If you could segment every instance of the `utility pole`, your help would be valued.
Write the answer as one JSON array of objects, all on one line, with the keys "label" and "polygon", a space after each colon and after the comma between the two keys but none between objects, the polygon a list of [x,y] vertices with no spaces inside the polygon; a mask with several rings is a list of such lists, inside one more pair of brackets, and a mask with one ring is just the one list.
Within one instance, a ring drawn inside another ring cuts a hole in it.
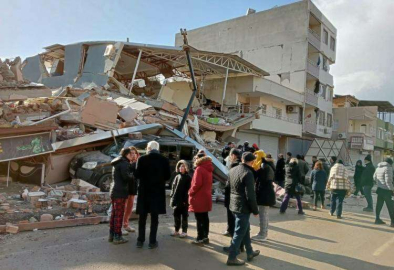
[{"label": "utility pole", "polygon": [[181,34],[183,37],[184,44],[183,47],[184,52],[185,50],[187,61],[189,66],[190,76],[192,81],[193,87],[193,91],[186,109],[184,115],[178,128],[178,130],[182,132],[183,128],[185,124],[191,107],[197,92],[197,86],[194,74],[194,71],[191,58],[190,55],[190,49],[188,45],[187,34],[187,33],[186,29],[180,29]]}]

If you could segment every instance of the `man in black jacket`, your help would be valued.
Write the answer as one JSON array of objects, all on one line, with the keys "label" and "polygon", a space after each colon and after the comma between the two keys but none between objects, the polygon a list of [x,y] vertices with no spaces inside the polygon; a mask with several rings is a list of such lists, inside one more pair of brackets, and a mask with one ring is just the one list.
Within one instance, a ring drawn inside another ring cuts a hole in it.
[{"label": "man in black jacket", "polygon": [[373,176],[375,172],[375,168],[372,163],[371,156],[367,155],[364,160],[365,164],[366,164],[361,176],[361,183],[363,187],[364,192],[367,203],[368,204],[366,208],[363,208],[363,211],[369,212],[373,212],[372,188],[374,184]]},{"label": "man in black jacket", "polygon": [[158,214],[166,214],[166,202],[165,183],[170,179],[171,173],[168,159],[162,156],[159,151],[159,144],[155,141],[148,142],[147,150],[147,154],[139,158],[136,167],[136,177],[140,180],[138,189],[137,206],[136,212],[139,214],[139,235],[137,241],[137,247],[141,249],[145,240],[146,220],[149,212],[151,216],[151,225],[149,241],[149,248],[152,249],[158,246],[156,239],[158,226]]},{"label": "man in black jacket", "polygon": [[256,196],[254,187],[255,181],[252,165],[255,157],[252,153],[247,152],[242,155],[242,164],[231,169],[229,173],[230,195],[230,209],[233,213],[235,217],[235,231],[232,239],[227,262],[227,265],[244,265],[245,261],[237,259],[238,252],[242,241],[244,242],[247,254],[247,260],[250,261],[255,257],[259,255],[261,251],[257,250],[253,251],[251,244],[250,233],[250,214],[252,213],[256,216],[258,216],[258,208],[256,200]]},{"label": "man in black jacket", "polygon": [[280,186],[283,188],[284,187],[285,173],[285,166],[286,162],[284,158],[283,154],[279,154],[278,159],[276,166],[275,175],[275,182]]}]

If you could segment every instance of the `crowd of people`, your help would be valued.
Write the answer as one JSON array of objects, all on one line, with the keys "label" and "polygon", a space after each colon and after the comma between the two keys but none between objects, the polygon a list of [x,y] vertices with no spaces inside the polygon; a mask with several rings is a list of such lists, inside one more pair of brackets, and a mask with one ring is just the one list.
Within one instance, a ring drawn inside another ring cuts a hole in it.
[{"label": "crowd of people", "polygon": [[[298,214],[304,215],[302,200],[307,185],[313,192],[313,210],[317,210],[319,200],[321,209],[325,209],[325,190],[331,191],[331,198],[329,214],[341,219],[344,199],[353,191],[347,170],[342,161],[333,156],[329,166],[325,159],[312,158],[312,170],[309,183],[305,180],[310,168],[302,155],[294,156],[289,152],[285,155],[279,154],[276,164],[271,154],[266,153],[255,144],[250,147],[248,141],[237,147],[234,143],[228,143],[222,152],[223,163],[229,168],[228,179],[225,186],[224,203],[227,216],[227,229],[224,235],[231,237],[230,245],[222,248],[228,255],[227,265],[242,265],[246,262],[237,258],[240,253],[246,251],[248,261],[259,255],[260,251],[254,250],[251,241],[265,242],[268,238],[269,208],[277,203],[274,185],[283,188],[285,193],[279,210],[279,214],[285,214],[291,198],[295,197]],[[128,225],[135,198],[138,193],[137,200],[136,213],[139,214],[137,248],[143,248],[145,240],[146,221],[149,214],[151,219],[148,249],[158,248],[157,233],[160,214],[166,214],[166,182],[171,178],[171,171],[168,159],[159,153],[160,146],[155,140],[147,144],[147,153],[141,157],[135,147],[122,149],[120,156],[112,161],[113,169],[113,181],[110,192],[112,203],[110,225],[109,242],[120,244],[128,242],[123,236],[136,230]],[[211,158],[201,149],[194,158],[191,165],[186,161],[180,159],[175,168],[176,175],[172,183],[170,197],[170,206],[173,210],[174,226],[173,237],[186,238],[188,231],[188,220],[189,212],[195,213],[197,236],[192,243],[198,246],[209,244],[209,230],[210,226],[209,213],[212,209],[212,188],[214,167]],[[392,198],[394,189],[392,159],[388,158],[383,162],[379,163],[376,170],[371,161],[371,156],[366,156],[363,167],[361,160],[357,162],[354,177],[355,189],[352,196],[357,196],[360,191],[368,203],[363,211],[373,212],[372,187],[377,182],[376,224],[385,224],[379,217],[384,203],[388,208],[391,220],[391,226],[394,227],[394,205]],[[259,233],[250,237],[250,215],[259,217]]]}]

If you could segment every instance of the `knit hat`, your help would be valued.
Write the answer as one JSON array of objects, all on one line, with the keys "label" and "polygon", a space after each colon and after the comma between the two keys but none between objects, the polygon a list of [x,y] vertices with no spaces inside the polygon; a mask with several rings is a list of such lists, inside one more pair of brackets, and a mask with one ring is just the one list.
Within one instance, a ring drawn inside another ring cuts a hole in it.
[{"label": "knit hat", "polygon": [[371,160],[371,155],[367,155],[364,159],[365,160],[371,162],[372,158]]},{"label": "knit hat", "polygon": [[244,154],[243,152],[242,159],[245,162],[250,162],[255,160],[256,158],[253,154],[249,152],[245,152]]},{"label": "knit hat", "polygon": [[386,162],[390,164],[391,165],[393,165],[393,160],[390,158],[386,158],[385,161]]}]

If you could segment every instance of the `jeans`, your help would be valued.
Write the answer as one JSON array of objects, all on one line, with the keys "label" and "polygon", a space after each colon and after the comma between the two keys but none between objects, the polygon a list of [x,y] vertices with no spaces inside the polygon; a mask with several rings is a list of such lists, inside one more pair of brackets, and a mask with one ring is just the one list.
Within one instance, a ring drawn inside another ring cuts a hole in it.
[{"label": "jeans", "polygon": [[227,213],[227,231],[230,233],[231,237],[233,236],[235,228],[235,218],[233,214],[230,209],[226,207]]},{"label": "jeans", "polygon": [[342,214],[343,202],[347,192],[347,190],[334,190],[332,191],[331,200],[331,211],[330,209],[331,214],[334,214],[336,210],[337,212],[337,216],[341,216]]},{"label": "jeans", "polygon": [[209,219],[208,212],[203,212],[205,213],[195,213],[195,217],[197,222],[197,239],[198,241],[203,239],[208,238],[209,232]]},{"label": "jeans", "polygon": [[372,209],[373,209],[373,205],[372,192],[372,187],[370,186],[363,186],[364,194],[367,201],[367,208]]},{"label": "jeans", "polygon": [[[157,233],[159,221],[158,218],[158,214],[152,214],[151,212],[151,223],[149,241],[150,244],[155,244],[156,242]],[[146,222],[148,214],[149,213],[140,213],[139,218],[138,236],[137,241],[142,242],[146,241],[145,240]]]},{"label": "jeans", "polygon": [[253,251],[251,244],[250,233],[250,214],[246,214],[234,213],[235,219],[235,230],[234,235],[231,241],[231,242],[228,260],[234,260],[237,256],[239,248],[240,249],[241,244],[242,240],[244,242],[247,254],[250,255],[254,252]]},{"label": "jeans", "polygon": [[[293,195],[289,194],[290,193],[285,193],[285,195],[280,208],[280,212],[284,213],[287,209],[290,198],[293,197]],[[300,195],[296,194],[294,196],[295,196],[297,203],[297,207],[299,212],[301,212],[303,211],[302,204],[301,200]]]},{"label": "jeans", "polygon": [[375,192],[379,195],[377,196],[376,213],[376,219],[380,219],[380,213],[383,207],[384,203],[386,203],[386,206],[388,210],[391,221],[391,223],[394,223],[394,203],[391,198],[393,193],[389,190],[386,190],[378,188],[377,192]]},{"label": "jeans", "polygon": [[183,207],[178,207],[174,209],[174,214],[173,212],[174,218],[174,223],[175,231],[178,233],[182,225],[182,232],[187,233],[188,223],[188,210],[187,206]]},{"label": "jeans", "polygon": [[325,191],[313,191],[314,195],[314,206],[318,206],[317,205],[319,198],[320,197],[322,207],[323,205],[324,207],[325,195]]},{"label": "jeans", "polygon": [[259,206],[259,216],[260,226],[260,230],[258,234],[259,235],[265,238],[268,236],[268,232],[269,216],[269,206]]}]

